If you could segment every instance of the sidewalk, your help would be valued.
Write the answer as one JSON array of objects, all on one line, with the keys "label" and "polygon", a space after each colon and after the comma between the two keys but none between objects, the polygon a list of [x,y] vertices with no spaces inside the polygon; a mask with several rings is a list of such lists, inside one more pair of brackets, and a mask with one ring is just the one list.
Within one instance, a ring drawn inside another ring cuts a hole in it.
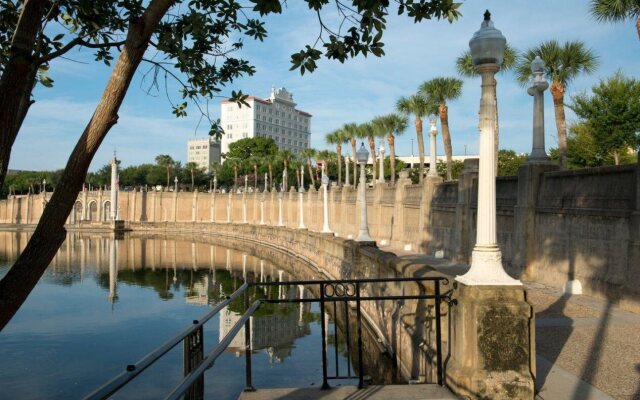
[{"label": "sidewalk", "polygon": [[[621,310],[606,301],[585,296],[565,295],[558,289],[531,282],[524,282],[527,292],[527,298],[536,313],[536,341],[537,371],[536,388],[538,392],[536,399],[551,400],[598,400],[613,399],[640,400],[640,315]],[[386,247],[382,248],[412,262],[426,264],[449,276],[461,275],[468,269],[468,265],[452,263],[448,260]]]}]

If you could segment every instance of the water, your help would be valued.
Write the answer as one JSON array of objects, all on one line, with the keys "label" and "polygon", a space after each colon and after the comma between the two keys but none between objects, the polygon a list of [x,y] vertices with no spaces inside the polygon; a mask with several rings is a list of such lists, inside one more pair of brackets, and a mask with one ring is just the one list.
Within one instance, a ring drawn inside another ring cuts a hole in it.
[{"label": "water", "polygon": [[[303,277],[290,275],[291,266],[280,267],[272,260],[261,259],[255,250],[250,254],[218,244],[198,243],[191,239],[172,239],[137,236],[115,241],[113,237],[70,233],[67,240],[24,305],[0,334],[0,399],[68,399],[81,398],[143,356],[206,312],[241,285],[247,276],[253,280],[289,280],[314,277],[313,272],[306,269]],[[317,304],[262,305],[253,320],[253,380],[256,387],[296,387],[321,386],[322,380],[320,317]],[[112,398],[119,399],[154,399],[164,397],[183,377],[182,345],[180,344]],[[243,350],[244,334],[242,330],[228,349],[205,375],[205,394],[207,398],[235,399],[244,387],[245,365]],[[209,352],[239,317],[243,309],[241,301],[236,301],[206,324],[204,330],[205,353]],[[4,275],[27,241],[29,234],[24,232],[0,232],[0,278]],[[251,298],[310,297],[310,293],[295,286],[252,289]],[[345,372],[348,361],[343,344],[338,344],[340,369]],[[333,355],[335,351],[330,340],[328,354]],[[328,332],[334,332],[332,322]],[[299,271],[305,267],[296,265]]]}]

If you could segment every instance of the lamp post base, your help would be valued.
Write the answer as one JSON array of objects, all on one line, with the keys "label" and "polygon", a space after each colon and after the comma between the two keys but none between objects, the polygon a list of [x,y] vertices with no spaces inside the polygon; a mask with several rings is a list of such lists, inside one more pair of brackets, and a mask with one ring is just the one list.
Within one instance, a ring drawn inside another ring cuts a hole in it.
[{"label": "lamp post base", "polygon": [[493,285],[522,286],[521,281],[513,278],[506,273],[502,265],[501,258],[501,252],[498,246],[476,246],[472,253],[472,259],[471,266],[468,272],[463,275],[455,277],[455,280],[469,286],[480,285]]}]

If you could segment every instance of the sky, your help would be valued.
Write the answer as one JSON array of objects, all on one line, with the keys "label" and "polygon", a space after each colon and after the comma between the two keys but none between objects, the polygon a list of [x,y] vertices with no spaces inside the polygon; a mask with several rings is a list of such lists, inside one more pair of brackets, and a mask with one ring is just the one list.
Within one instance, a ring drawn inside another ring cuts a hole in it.
[{"label": "sky", "polygon": [[[523,51],[553,38],[559,41],[581,40],[599,56],[599,66],[595,73],[578,77],[568,87],[567,96],[590,90],[592,86],[619,70],[640,80],[640,44],[633,21],[615,24],[598,23],[589,15],[588,0],[465,0],[460,9],[462,17],[454,23],[433,20],[415,24],[406,16],[390,15],[383,39],[386,55],[381,58],[372,57],[351,59],[343,64],[324,59],[313,74],[289,71],[291,54],[314,42],[318,31],[317,17],[300,0],[289,0],[281,15],[268,16],[265,21],[269,36],[264,42],[245,41],[245,46],[238,55],[251,61],[258,71],[254,76],[241,78],[225,89],[227,94],[234,90],[264,98],[268,97],[272,86],[285,88],[292,93],[298,109],[311,113],[311,147],[318,149],[331,148],[324,141],[325,134],[349,122],[365,123],[376,116],[393,112],[398,98],[414,94],[421,83],[438,76],[456,76],[455,59],[468,48],[468,41],[481,24],[486,7],[490,10],[495,25],[516,49]],[[91,51],[69,53],[69,59],[57,59],[52,63],[49,74],[56,82],[51,90],[38,85],[34,93],[35,103],[31,108],[13,148],[9,169],[28,170],[48,170],[64,168],[70,153],[90,118],[108,79],[111,68],[92,61]],[[158,154],[168,154],[185,164],[188,138],[207,136],[208,128],[203,124],[197,129],[199,116],[192,109],[187,118],[174,118],[164,91],[147,93],[149,85],[148,67],[142,63],[120,110],[118,123],[112,128],[94,158],[89,171],[95,171],[109,162],[115,149],[123,166],[152,163]],[[497,75],[500,124],[500,148],[526,153],[531,151],[533,99],[509,71]],[[480,95],[480,78],[464,78],[462,97],[449,104],[449,121],[454,155],[478,154],[478,114]],[[551,97],[548,90],[545,95],[546,148],[557,147],[557,137]],[[396,139],[396,152],[400,155],[411,155],[415,131],[411,120],[408,129]],[[211,99],[209,105],[213,118],[220,118],[220,99]],[[175,102],[180,98],[173,86],[168,91]],[[443,154],[442,137],[438,134],[438,154]],[[568,122],[575,121],[575,116],[567,109]],[[334,11],[326,11],[326,18],[330,22]],[[418,153],[414,142],[414,155]]]}]

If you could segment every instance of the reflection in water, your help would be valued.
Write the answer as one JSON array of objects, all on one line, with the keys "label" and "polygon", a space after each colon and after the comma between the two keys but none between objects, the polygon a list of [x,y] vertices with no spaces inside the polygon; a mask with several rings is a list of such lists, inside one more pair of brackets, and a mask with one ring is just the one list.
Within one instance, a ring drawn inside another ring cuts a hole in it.
[{"label": "reflection in water", "polygon": [[[21,310],[0,335],[0,385],[3,398],[37,399],[42,398],[64,399],[81,397],[121,371],[123,366],[140,358],[240,287],[246,279],[263,282],[296,280],[286,270],[268,260],[215,244],[161,238],[131,236],[123,240],[110,236],[70,233],[42,279]],[[304,304],[263,304],[251,319],[254,383],[258,387],[318,385],[321,381],[319,313],[316,306]],[[243,345],[244,334],[241,330],[227,352],[205,376],[206,397],[235,399],[242,388],[244,372]],[[178,347],[160,367],[145,371],[140,380],[131,383],[118,398],[160,398],[182,376],[182,353]],[[213,320],[205,327],[205,349],[210,349],[244,313],[244,299],[239,298],[224,309],[217,321]],[[29,240],[30,232],[0,232],[0,276],[1,278]],[[251,287],[249,300],[313,297],[303,286]],[[348,362],[343,356],[340,361],[344,366]]]}]

